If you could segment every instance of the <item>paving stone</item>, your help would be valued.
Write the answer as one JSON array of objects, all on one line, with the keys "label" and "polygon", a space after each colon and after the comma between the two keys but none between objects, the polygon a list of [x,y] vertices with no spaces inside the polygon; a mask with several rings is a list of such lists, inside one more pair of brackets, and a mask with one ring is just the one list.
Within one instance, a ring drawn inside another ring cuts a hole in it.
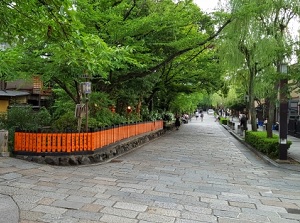
[{"label": "paving stone", "polygon": [[248,220],[258,222],[256,221],[261,222],[269,222],[269,218],[267,216],[257,215],[253,213],[250,214],[246,213],[241,213],[238,215],[238,219],[244,220]]},{"label": "paving stone", "polygon": [[58,188],[62,188],[69,189],[77,190],[81,188],[83,186],[73,185],[72,185],[68,183],[61,183],[57,185]]},{"label": "paving stone", "polygon": [[130,218],[135,218],[138,214],[140,212],[129,210],[123,209],[111,207],[104,207],[101,211],[101,213],[112,215],[123,217]]},{"label": "paving stone", "polygon": [[33,209],[39,205],[35,203],[23,202],[19,202],[17,203],[20,210],[28,211]]},{"label": "paving stone", "polygon": [[55,201],[55,199],[49,198],[43,198],[37,202],[39,203],[37,204],[45,205],[49,205]]},{"label": "paving stone", "polygon": [[72,190],[68,190],[64,193],[70,194],[68,195],[72,195],[84,197],[93,197],[98,193],[91,191],[93,190],[89,191],[81,190],[82,188],[80,190],[76,190],[70,189]]},{"label": "paving stone", "polygon": [[166,216],[154,214],[148,213],[140,213],[139,215],[138,213],[137,219],[140,220],[151,221],[157,223],[173,223],[175,222],[175,218],[173,217]]},{"label": "paving stone", "polygon": [[69,201],[81,203],[92,203],[97,199],[93,197],[87,197],[72,195],[69,196],[64,200]]},{"label": "paving stone", "polygon": [[36,221],[28,220],[24,219],[26,220],[20,220],[19,223],[43,223],[40,221]]},{"label": "paving stone", "polygon": [[300,215],[298,214],[283,213],[278,214],[283,218],[286,219],[292,220],[296,220],[300,221]]},{"label": "paving stone", "polygon": [[36,186],[31,183],[21,182],[13,182],[11,185],[11,186],[19,188],[23,188],[28,189],[33,188]]},{"label": "paving stone", "polygon": [[143,193],[147,195],[147,194],[155,196],[166,197],[170,197],[170,193],[161,192],[157,191],[149,190],[145,190]]},{"label": "paving stone", "polygon": [[252,203],[241,202],[229,201],[229,205],[232,206],[238,207],[241,208],[251,208],[256,209],[256,205]]},{"label": "paving stone", "polygon": [[5,180],[11,180],[22,177],[22,174],[14,173],[6,173],[8,174],[0,175],[0,179],[1,178]]},{"label": "paving stone", "polygon": [[106,206],[104,206],[96,204],[84,204],[84,205],[81,209],[82,211],[93,212],[98,212]]},{"label": "paving stone", "polygon": [[268,223],[266,222],[260,222],[256,221],[244,220],[240,219],[228,218],[223,217],[218,219],[218,223]]},{"label": "paving stone", "polygon": [[116,216],[112,215],[104,214],[102,218],[101,216],[100,222],[101,221],[108,223],[137,223],[138,221],[139,220],[133,219],[131,219],[123,217]]},{"label": "paving stone", "polygon": [[92,203],[97,204],[104,206],[109,206],[109,207],[113,206],[116,202],[116,201],[104,199],[96,199],[96,201]]},{"label": "paving stone", "polygon": [[233,138],[219,123],[215,122],[213,117],[206,116],[202,123],[194,119],[189,124],[181,126],[179,131],[174,131],[135,150],[119,158],[122,162],[108,163],[104,162],[98,165],[59,167],[37,164],[11,158],[0,159],[0,192],[16,197],[20,212],[20,222],[27,223],[39,223],[43,222],[60,223],[105,223],[110,222],[117,223],[121,222],[146,223],[160,222],[185,223],[213,222],[224,223],[246,223],[255,222],[294,223],[300,221],[298,214],[292,214],[293,210],[300,209],[300,176],[298,172],[276,167],[266,163]]},{"label": "paving stone", "polygon": [[19,171],[19,168],[11,167],[9,165],[5,166],[2,164],[2,166],[0,166],[0,174],[2,175],[7,173],[11,173]]},{"label": "paving stone", "polygon": [[75,209],[77,210],[83,207],[85,203],[72,201],[61,200],[57,200],[55,201],[51,204],[52,206],[64,208],[69,209]]},{"label": "paving stone", "polygon": [[232,211],[235,212],[241,212],[241,209],[237,207],[229,206],[228,204],[226,205],[221,203],[217,204],[219,203],[211,203],[209,207],[214,210]]},{"label": "paving stone", "polygon": [[115,182],[119,179],[115,178],[103,177],[95,177],[94,179],[96,180],[103,181]]},{"label": "paving stone", "polygon": [[98,220],[104,215],[101,213],[89,212],[85,211],[75,210],[69,210],[63,215],[71,217],[75,219],[83,219],[92,220],[96,221],[94,220]]},{"label": "paving stone", "polygon": [[217,217],[212,215],[208,215],[199,213],[191,212],[189,212],[185,211],[181,213],[181,218],[191,220],[201,220],[201,221],[210,223],[213,222],[217,222]]},{"label": "paving stone", "polygon": [[45,214],[44,216],[39,219],[43,222],[56,223],[76,223],[79,221],[77,220],[79,219],[68,216],[65,216],[58,214]]},{"label": "paving stone", "polygon": [[204,223],[204,221],[199,220],[195,220],[183,219],[176,219],[175,223]]},{"label": "paving stone", "polygon": [[233,218],[237,218],[240,213],[238,212],[229,211],[219,210],[213,210],[213,215],[217,217],[226,217]]},{"label": "paving stone", "polygon": [[150,186],[144,185],[135,184],[125,183],[118,183],[117,186],[123,188],[130,188],[143,190],[147,190],[147,189],[149,190],[154,189]]},{"label": "paving stone", "polygon": [[59,199],[57,200],[62,199],[64,199],[70,195],[66,194],[60,193],[56,193],[57,191],[50,192],[44,191],[45,192],[40,191],[38,193],[37,191],[37,196],[40,196],[46,198]]},{"label": "paving stone", "polygon": [[134,193],[138,193],[142,194],[144,191],[145,190],[130,188],[124,188],[120,189],[120,191],[125,192]]},{"label": "paving stone", "polygon": [[268,216],[268,217],[270,221],[270,222],[275,223],[299,223],[299,220],[293,220],[277,217],[279,216]]},{"label": "paving stone", "polygon": [[39,205],[37,206],[30,211],[39,212],[51,214],[61,214],[66,212],[67,210],[68,209],[54,207],[45,205]]},{"label": "paving stone", "polygon": [[21,211],[20,214],[20,219],[26,220],[29,221],[35,221],[39,220],[43,215],[44,217],[44,213],[38,212],[34,212],[26,210],[27,211]]},{"label": "paving stone", "polygon": [[113,207],[122,209],[131,210],[139,212],[143,212],[147,210],[148,206],[144,205],[137,204],[124,202],[116,202],[114,206]]},{"label": "paving stone", "polygon": [[169,209],[178,210],[182,211],[184,208],[185,207],[181,204],[179,204],[172,202],[165,202],[155,201],[153,204],[153,206],[158,207]]},{"label": "paving stone", "polygon": [[284,208],[297,208],[295,209],[299,208],[298,206],[292,203],[278,201],[262,200],[261,199],[261,203],[267,206],[283,207]]},{"label": "paving stone", "polygon": [[82,187],[78,190],[75,191],[84,191],[96,193],[104,193],[107,189],[107,188],[96,186],[92,186],[94,187]]},{"label": "paving stone", "polygon": [[154,207],[150,207],[147,209],[147,213],[159,215],[174,217],[177,218],[175,217],[180,217],[180,211],[176,210],[167,209],[163,208]]}]

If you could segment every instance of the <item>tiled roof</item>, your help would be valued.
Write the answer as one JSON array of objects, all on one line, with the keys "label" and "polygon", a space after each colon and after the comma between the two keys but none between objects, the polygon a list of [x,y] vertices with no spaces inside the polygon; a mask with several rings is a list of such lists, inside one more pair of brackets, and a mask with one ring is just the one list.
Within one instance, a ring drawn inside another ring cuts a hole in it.
[{"label": "tiled roof", "polygon": [[27,92],[20,91],[8,90],[2,91],[4,90],[0,90],[0,96],[5,97],[5,96],[8,97],[13,97],[22,96],[26,96],[30,94]]}]

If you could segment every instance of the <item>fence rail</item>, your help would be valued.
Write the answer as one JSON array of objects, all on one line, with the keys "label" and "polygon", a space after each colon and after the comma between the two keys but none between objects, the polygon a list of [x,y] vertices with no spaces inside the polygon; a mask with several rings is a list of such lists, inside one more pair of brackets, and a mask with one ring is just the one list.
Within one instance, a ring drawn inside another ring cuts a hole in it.
[{"label": "fence rail", "polygon": [[48,153],[68,153],[84,151],[94,151],[124,139],[139,135],[145,133],[157,130],[163,129],[163,121],[156,121],[152,122],[147,122],[130,124],[107,128],[99,131],[84,133],[39,133],[19,132],[15,132],[15,138],[14,151],[17,152]]}]

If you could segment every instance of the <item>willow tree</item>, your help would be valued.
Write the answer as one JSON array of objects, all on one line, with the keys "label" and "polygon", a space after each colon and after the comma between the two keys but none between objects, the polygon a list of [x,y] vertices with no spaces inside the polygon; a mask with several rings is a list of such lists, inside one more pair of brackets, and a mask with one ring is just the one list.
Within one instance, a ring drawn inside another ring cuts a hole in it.
[{"label": "willow tree", "polygon": [[[246,71],[246,76],[236,75],[234,76],[243,78],[241,81],[245,88],[244,94],[248,100],[247,111],[251,120],[252,130],[257,130],[256,121],[256,115],[254,101],[255,97],[254,92],[256,78],[259,68],[258,66],[263,66],[266,62],[262,59],[265,55],[260,53],[261,49],[265,49],[265,45],[261,39],[261,33],[257,22],[251,9],[256,8],[255,3],[249,8],[249,3],[247,8],[243,5],[236,5],[233,10],[239,18],[233,21],[230,26],[228,26],[222,36],[222,40],[220,42],[220,52],[222,63],[228,70],[240,72],[242,70]],[[263,63],[259,62],[257,61],[264,61]],[[242,16],[246,14],[248,16]]]},{"label": "willow tree", "polygon": [[295,14],[295,9],[298,9],[296,1],[289,1],[289,3],[280,0],[276,1],[260,0],[255,1],[243,0],[230,0],[229,4],[231,12],[237,17],[225,30],[220,46],[220,50],[224,63],[229,70],[248,69],[248,89],[246,93],[249,97],[248,105],[251,121],[252,131],[257,129],[256,125],[255,96],[255,88],[257,81],[257,77],[261,75],[269,67],[274,67],[274,64],[278,65],[278,58],[283,55],[289,55],[289,48],[286,47],[289,39],[285,38],[284,31],[287,27],[288,23]]},{"label": "willow tree", "polygon": [[[292,21],[300,18],[300,10],[298,1],[283,1],[281,0],[273,1],[267,0],[269,1],[264,1],[264,3],[258,12],[258,19],[260,23],[265,36],[270,39],[273,43],[273,56],[269,59],[271,64],[273,65],[273,70],[267,78],[269,80],[273,80],[273,92],[266,96],[267,105],[269,108],[268,123],[273,123],[274,117],[275,106],[278,94],[274,93],[278,91],[279,82],[282,77],[282,74],[280,74],[280,65],[284,62],[289,62],[290,64],[292,54],[294,49],[297,48],[293,39],[292,34],[289,29],[289,26]],[[272,125],[267,125],[267,131],[268,137],[272,137]],[[277,74],[273,76],[274,72],[274,69]],[[280,92],[284,90],[280,88]]]}]

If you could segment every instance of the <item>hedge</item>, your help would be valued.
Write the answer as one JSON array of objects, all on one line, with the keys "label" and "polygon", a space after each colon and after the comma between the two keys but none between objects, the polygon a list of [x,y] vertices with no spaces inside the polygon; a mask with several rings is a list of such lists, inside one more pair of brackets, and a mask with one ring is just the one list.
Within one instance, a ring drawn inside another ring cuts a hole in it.
[{"label": "hedge", "polygon": [[[245,136],[245,142],[247,143],[257,150],[261,152],[271,158],[274,159],[279,157],[279,136],[275,134],[274,133],[272,138],[267,138],[267,132],[255,131],[257,132],[251,131],[246,131]],[[293,142],[289,141],[288,140],[287,144],[289,149],[290,147],[292,143]]]},{"label": "hedge", "polygon": [[229,120],[228,118],[221,117],[220,120],[220,124],[227,125],[227,124]]}]

